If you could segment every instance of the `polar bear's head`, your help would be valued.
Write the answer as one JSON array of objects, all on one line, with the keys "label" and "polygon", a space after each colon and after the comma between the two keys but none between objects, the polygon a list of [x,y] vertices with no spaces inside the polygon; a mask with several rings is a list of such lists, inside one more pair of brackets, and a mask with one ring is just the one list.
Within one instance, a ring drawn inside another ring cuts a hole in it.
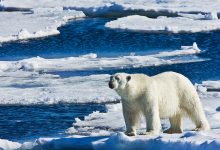
[{"label": "polar bear's head", "polygon": [[113,75],[110,77],[109,86],[109,88],[116,90],[119,89],[124,89],[129,81],[131,80],[131,76],[129,74],[123,73],[117,73]]}]

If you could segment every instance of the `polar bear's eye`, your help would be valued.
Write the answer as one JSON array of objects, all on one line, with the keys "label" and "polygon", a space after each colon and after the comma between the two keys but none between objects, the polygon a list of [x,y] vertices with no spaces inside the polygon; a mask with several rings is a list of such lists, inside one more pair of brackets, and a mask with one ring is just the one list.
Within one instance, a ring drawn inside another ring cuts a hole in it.
[{"label": "polar bear's eye", "polygon": [[119,77],[117,76],[114,78],[117,80],[119,80]]}]

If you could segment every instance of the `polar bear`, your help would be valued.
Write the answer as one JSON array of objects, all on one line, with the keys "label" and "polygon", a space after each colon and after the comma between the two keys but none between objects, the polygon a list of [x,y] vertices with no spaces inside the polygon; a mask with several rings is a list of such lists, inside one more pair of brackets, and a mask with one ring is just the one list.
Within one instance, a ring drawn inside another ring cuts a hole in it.
[{"label": "polar bear", "polygon": [[182,133],[181,125],[183,116],[187,116],[194,122],[196,126],[195,130],[209,130],[210,128],[204,112],[198,95],[195,88],[189,80],[184,76],[178,73],[172,72],[166,72],[150,77],[143,74],[135,74],[117,73],[110,77],[109,86],[112,90],[113,89],[121,96],[122,102],[123,113],[127,131],[124,133],[129,136],[136,136],[136,130],[140,113],[144,113],[143,114],[146,120],[146,134],[159,134],[161,127],[160,118],[168,118],[170,122],[170,128],[164,131],[164,133]]}]

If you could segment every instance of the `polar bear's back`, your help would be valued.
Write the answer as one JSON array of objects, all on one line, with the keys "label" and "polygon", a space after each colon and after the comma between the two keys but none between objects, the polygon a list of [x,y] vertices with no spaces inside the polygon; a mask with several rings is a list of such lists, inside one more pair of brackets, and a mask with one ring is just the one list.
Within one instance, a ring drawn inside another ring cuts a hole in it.
[{"label": "polar bear's back", "polygon": [[194,93],[195,89],[193,85],[190,80],[181,74],[174,72],[165,72],[160,74],[153,76],[152,75],[152,79],[159,85],[165,86],[167,88],[163,88],[163,90],[166,89],[171,90],[168,88],[175,88],[176,91],[180,91],[177,93],[181,92],[183,95],[182,90],[185,91],[193,91]]},{"label": "polar bear's back", "polygon": [[[157,87],[158,92],[157,94],[162,96],[163,97],[159,97],[160,110],[160,114],[164,114],[162,116],[164,115],[164,117],[171,115],[170,113],[174,113],[180,111],[179,108],[188,107],[189,103],[193,105],[195,104],[193,103],[200,103],[200,101],[197,93],[193,85],[188,78],[178,73],[172,72],[166,72],[151,77],[154,81],[155,86]],[[166,106],[166,109],[164,109],[164,106]]]}]

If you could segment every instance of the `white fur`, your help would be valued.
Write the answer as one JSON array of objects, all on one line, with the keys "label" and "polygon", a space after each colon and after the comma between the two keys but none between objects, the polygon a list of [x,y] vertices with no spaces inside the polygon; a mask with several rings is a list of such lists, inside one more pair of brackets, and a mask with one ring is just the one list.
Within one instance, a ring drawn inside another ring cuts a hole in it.
[{"label": "white fur", "polygon": [[112,88],[120,95],[122,99],[123,113],[127,129],[126,134],[131,136],[136,135],[136,131],[139,115],[141,112],[145,116],[147,129],[146,130],[147,134],[157,134],[160,132],[161,128],[160,118],[169,118],[171,124],[170,128],[164,132],[169,133],[182,133],[181,123],[183,115],[185,114],[194,122],[196,126],[196,130],[210,130],[209,124],[206,118],[198,95],[193,85],[187,78],[180,74],[172,72],[166,72],[150,77],[143,74],[134,74],[118,73],[112,76],[109,83],[112,84]]}]

